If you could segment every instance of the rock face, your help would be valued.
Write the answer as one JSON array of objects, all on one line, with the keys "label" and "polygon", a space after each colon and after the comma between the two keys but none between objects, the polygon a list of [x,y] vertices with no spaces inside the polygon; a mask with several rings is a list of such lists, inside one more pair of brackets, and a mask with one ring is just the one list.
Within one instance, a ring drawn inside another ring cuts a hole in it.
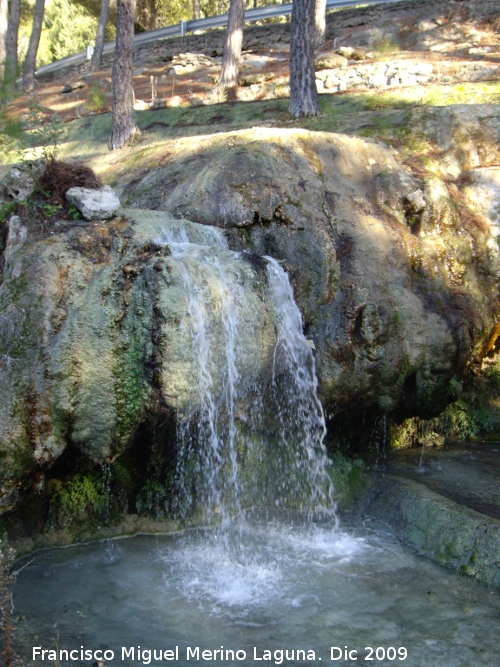
[{"label": "rock face", "polygon": [[120,207],[120,202],[115,192],[111,187],[106,185],[99,189],[92,189],[80,187],[72,187],[66,193],[66,198],[70,204],[76,206],[87,220],[106,220],[113,217]]},{"label": "rock face", "polygon": [[[242,377],[255,382],[272,367],[274,329],[261,293],[261,279],[249,261],[221,246],[208,251],[211,229],[186,222],[181,224],[165,213],[130,211],[127,219],[119,218],[105,224],[68,226],[66,230],[46,238],[11,247],[0,290],[0,343],[1,347],[0,418],[0,509],[10,509],[16,502],[19,488],[32,483],[34,471],[42,472],[52,465],[69,445],[89,460],[103,463],[120,455],[131,443],[141,423],[194,409],[192,385],[198,381],[198,353],[186,328],[186,319],[192,311],[185,283],[186,266],[203,289],[204,307],[212,313],[210,325],[213,338],[224,341],[224,324],[220,315],[223,288],[219,276],[225,274],[246,288],[242,298],[238,343],[247,354],[239,365]],[[181,260],[171,256],[168,244],[157,241],[165,231],[181,228],[198,252],[188,254]],[[212,380],[214,394],[220,390],[225,364],[219,357],[225,350],[223,342],[210,351],[214,369]]]},{"label": "rock face", "polygon": [[[496,154],[495,141],[476,152],[456,143],[457,122],[431,114],[419,119],[446,146],[433,175],[417,176],[400,163],[387,146],[368,140],[303,130],[255,129],[197,139],[176,160],[122,186],[133,209],[105,224],[62,223],[43,238],[33,230],[27,242],[17,220],[12,222],[12,240],[0,290],[0,506],[4,510],[15,506],[19,491],[33,483],[34,474],[51,466],[68,448],[97,462],[111,461],[128,449],[143,425],[185,412],[192,396],[191,386],[196,380],[196,354],[182,318],[194,316],[186,294],[186,271],[203,285],[204,307],[214,316],[213,335],[223,341],[220,274],[243,289],[239,349],[251,351],[239,374],[250,382],[266,381],[273,365],[274,323],[264,296],[263,255],[280,260],[291,278],[307,336],[315,350],[321,400],[328,413],[431,417],[448,403],[464,369],[479,360],[497,336],[499,264],[496,176],[486,171]],[[203,249],[221,227],[233,251],[248,251],[240,256],[222,247],[179,260],[161,239],[162,229],[180,229]],[[461,174],[465,168],[474,171],[461,190],[449,178],[450,170]],[[223,343],[213,355],[214,368],[222,368],[225,350]],[[474,196],[484,202],[483,208],[470,208]],[[222,385],[215,372],[212,386]]]},{"label": "rock face", "polygon": [[[399,163],[385,145],[356,138],[296,130],[257,129],[212,137],[210,143],[198,150],[196,171],[192,173],[193,156],[186,152],[184,159],[147,175],[127,191],[134,205],[171,211],[197,221],[226,228],[235,248],[247,248],[258,254],[269,254],[284,261],[294,282],[296,297],[304,316],[306,332],[316,345],[321,397],[329,411],[351,409],[390,413],[399,417],[417,414],[428,418],[441,410],[450,399],[450,381],[480,356],[484,341],[493,335],[498,309],[498,275],[500,259],[494,223],[467,207],[459,192],[436,176],[418,177]],[[461,160],[468,160],[463,144],[454,144],[450,136],[458,132],[454,124],[440,117],[443,141],[449,142],[449,164],[454,164],[454,145]],[[424,122],[433,130],[434,119],[427,118]]]}]

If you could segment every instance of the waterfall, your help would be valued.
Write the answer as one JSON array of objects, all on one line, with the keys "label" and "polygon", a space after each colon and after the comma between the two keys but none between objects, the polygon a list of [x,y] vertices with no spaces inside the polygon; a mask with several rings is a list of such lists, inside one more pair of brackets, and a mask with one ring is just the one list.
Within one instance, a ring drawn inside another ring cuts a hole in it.
[{"label": "waterfall", "polygon": [[294,466],[297,473],[297,482],[300,486],[302,501],[310,511],[328,516],[334,515],[333,488],[326,470],[328,458],[324,442],[326,427],[323,409],[317,393],[318,384],[313,352],[303,332],[302,316],[294,299],[292,287],[287,274],[276,260],[266,256],[270,298],[274,308],[276,323],[276,342],[273,361],[272,395],[279,422],[279,429],[285,458],[289,463],[289,470]]},{"label": "waterfall", "polygon": [[[156,242],[169,245],[171,257],[176,263],[185,297],[185,311],[182,321],[184,335],[191,340],[192,360],[192,379],[188,403],[178,412],[178,460],[176,476],[180,513],[186,516],[197,511],[208,524],[221,520],[226,525],[249,504],[264,503],[334,517],[331,481],[326,472],[327,456],[323,441],[326,431],[322,407],[318,398],[314,356],[302,330],[302,317],[293,297],[293,291],[287,275],[277,261],[265,256],[263,305],[274,330],[271,365],[267,378],[249,378],[245,369],[259,351],[244,344],[256,334],[248,300],[248,264],[244,254],[230,251],[222,232],[216,228],[204,227],[191,242],[185,228],[165,229]],[[254,367],[261,365],[258,359],[253,362]]]}]

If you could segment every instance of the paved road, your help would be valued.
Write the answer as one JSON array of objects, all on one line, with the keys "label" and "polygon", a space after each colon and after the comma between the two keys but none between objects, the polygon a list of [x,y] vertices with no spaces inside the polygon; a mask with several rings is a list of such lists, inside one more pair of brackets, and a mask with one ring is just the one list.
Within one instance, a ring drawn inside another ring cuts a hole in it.
[{"label": "paved road", "polygon": [[[134,44],[139,45],[166,37],[185,34],[189,32],[217,27],[227,26],[228,14],[223,14],[202,19],[189,21],[182,21],[178,24],[138,34],[134,39]],[[292,4],[279,4],[245,11],[245,22],[256,21],[267,18],[290,15],[292,10]],[[87,52],[84,51],[41,67],[37,71],[37,75],[56,71],[84,62],[87,58]],[[365,5],[381,4],[391,2],[401,2],[405,0],[356,0],[327,0],[327,9]],[[104,54],[115,52],[115,42],[109,42],[104,45]]]}]

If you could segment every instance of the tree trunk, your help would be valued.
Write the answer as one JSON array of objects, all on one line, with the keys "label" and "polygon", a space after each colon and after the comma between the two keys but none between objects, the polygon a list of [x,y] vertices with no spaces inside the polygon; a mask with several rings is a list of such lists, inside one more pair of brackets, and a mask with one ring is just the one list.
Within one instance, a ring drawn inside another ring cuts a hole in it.
[{"label": "tree trunk", "polygon": [[92,56],[90,68],[92,72],[98,71],[101,67],[102,56],[105,37],[105,31],[108,18],[109,0],[101,0],[101,8],[100,17],[96,33],[96,38],[94,51]]},{"label": "tree trunk", "polygon": [[33,23],[32,30],[23,70],[23,87],[28,92],[32,91],[35,85],[35,79],[36,57],[40,40],[43,22],[45,0],[36,0],[34,11]]},{"label": "tree trunk", "polygon": [[136,0],[117,0],[116,43],[112,75],[112,130],[109,142],[110,150],[118,149],[130,142],[138,131],[134,115],[134,95],[132,83],[134,43],[134,20],[136,4]]},{"label": "tree trunk", "polygon": [[153,31],[156,27],[156,16],[157,12],[156,7],[156,0],[149,0],[148,23],[148,29]]},{"label": "tree trunk", "polygon": [[193,0],[193,19],[196,20],[200,19],[200,0]]},{"label": "tree trunk", "polygon": [[326,35],[326,0],[315,0],[315,11],[313,31],[313,48],[317,49],[325,43]]},{"label": "tree trunk", "polygon": [[5,75],[7,80],[14,81],[18,73],[18,35],[20,19],[20,0],[11,0],[10,5],[7,36],[6,37],[6,52]]},{"label": "tree trunk", "polygon": [[4,75],[4,71],[6,58],[6,40],[7,36],[8,16],[8,0],[0,0],[0,79],[3,79]]},{"label": "tree trunk", "polygon": [[226,38],[223,54],[221,79],[219,84],[222,89],[231,88],[237,85],[242,47],[244,23],[245,0],[230,0],[230,5]]},{"label": "tree trunk", "polygon": [[314,0],[294,0],[292,10],[290,45],[290,113],[295,117],[316,115],[320,113],[319,99],[316,87],[314,65],[314,53],[312,41],[312,30],[314,15]]}]

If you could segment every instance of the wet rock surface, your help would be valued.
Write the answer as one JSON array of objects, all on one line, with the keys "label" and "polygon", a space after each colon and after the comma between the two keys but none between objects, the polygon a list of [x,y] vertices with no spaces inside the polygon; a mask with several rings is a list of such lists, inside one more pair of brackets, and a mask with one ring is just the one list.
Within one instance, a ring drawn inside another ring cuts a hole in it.
[{"label": "wet rock surface", "polygon": [[408,477],[422,484],[453,501],[494,519],[500,520],[500,443],[471,443],[467,445],[451,444],[436,448],[412,449],[395,452],[388,458],[387,473]]},{"label": "wet rock surface", "polygon": [[390,455],[386,471],[373,473],[371,486],[361,505],[361,511],[384,523],[404,541],[435,561],[449,568],[471,577],[493,588],[500,589],[500,515],[499,510],[500,447],[498,443],[475,443],[468,446],[461,445],[418,451],[398,452]]},{"label": "wet rock surface", "polygon": [[[195,243],[210,245],[207,228],[187,222],[179,223],[166,213],[128,211],[127,216],[104,223],[69,222],[46,238],[30,238],[22,245],[13,246],[4,270],[0,294],[1,385],[0,390],[0,449],[3,463],[0,475],[0,506],[5,510],[14,507],[20,492],[39,489],[44,473],[69,447],[95,463],[111,462],[131,445],[141,424],[186,410],[192,398],[192,385],[198,381],[197,351],[182,322],[189,309],[181,265],[157,239],[166,227],[182,228]],[[249,382],[270,371],[275,333],[261,294],[261,281],[253,265],[224,248],[214,248],[205,265],[198,256],[184,259],[198,279],[206,284],[206,307],[220,315],[220,290],[215,265],[246,286],[238,342],[249,353],[239,371]],[[225,355],[223,325],[220,317],[211,323],[221,343],[211,354]],[[212,360],[219,374],[213,376],[214,392],[221,391],[225,363],[219,358]]]}]

